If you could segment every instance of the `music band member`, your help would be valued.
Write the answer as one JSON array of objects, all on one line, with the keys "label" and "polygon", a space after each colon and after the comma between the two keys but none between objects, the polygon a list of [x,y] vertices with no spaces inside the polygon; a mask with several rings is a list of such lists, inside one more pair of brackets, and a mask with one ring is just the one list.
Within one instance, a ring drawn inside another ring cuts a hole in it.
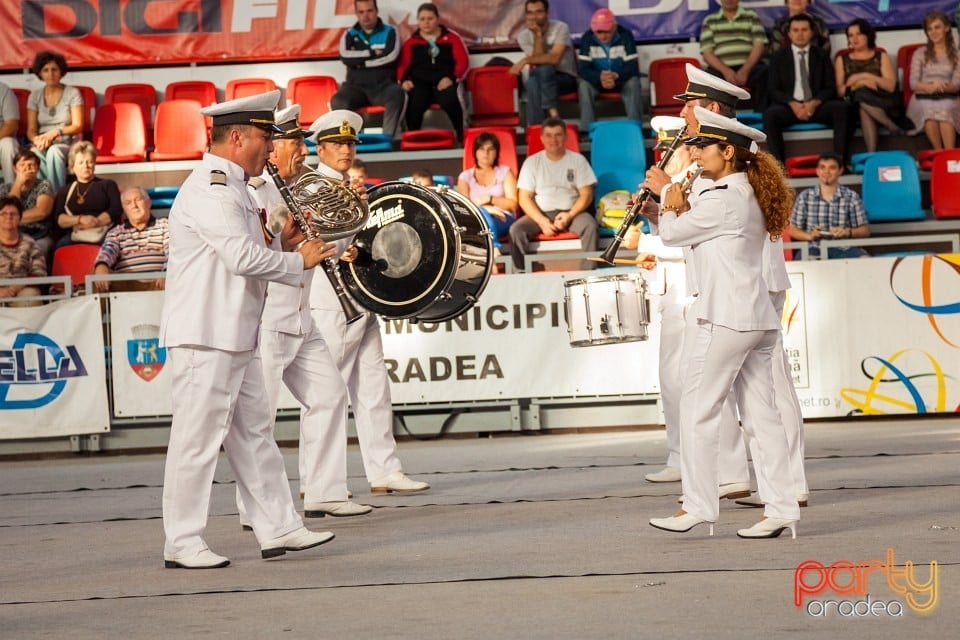
[{"label": "music band member", "polygon": [[[347,430],[348,394],[331,354],[310,313],[310,295],[316,270],[308,270],[295,286],[274,282],[269,284],[261,325],[260,348],[270,415],[275,417],[279,398],[281,379],[301,406],[299,455],[303,471],[300,480],[306,517],[322,517],[327,510],[338,515],[359,515],[371,512],[371,507],[347,501]],[[302,130],[299,121],[300,105],[293,105],[277,112],[275,118],[281,132],[274,135],[274,148],[269,158],[288,187],[293,187],[304,171],[304,161],[308,153],[304,139],[310,132]],[[269,173],[261,175],[247,182],[255,200],[266,215],[272,232],[282,228],[290,216],[284,199]],[[237,494],[242,524],[247,521],[243,502]]]},{"label": "music band member", "polygon": [[206,107],[201,113],[212,118],[210,150],[182,185],[169,215],[170,250],[160,338],[172,372],[172,421],[165,467],[163,495],[164,555],[166,568],[204,569],[228,566],[230,560],[211,551],[203,539],[209,508],[212,482],[222,444],[234,473],[264,559],[313,547],[333,539],[333,533],[307,531],[294,507],[281,454],[273,438],[273,416],[268,414],[261,365],[257,347],[260,321],[267,281],[298,285],[303,273],[332,254],[322,241],[309,241],[290,251],[304,236],[290,223],[275,240],[269,237],[245,184],[250,176],[260,175],[271,150],[275,108],[281,92],[275,91]]},{"label": "music band member", "polygon": [[[318,277],[313,280],[311,296],[312,315],[333,356],[348,391],[355,422],[355,426],[366,476],[374,493],[403,492],[416,492],[430,489],[427,483],[413,480],[403,473],[393,432],[393,418],[389,381],[384,361],[381,333],[376,316],[369,312],[360,320],[348,324],[335,292],[327,279]],[[357,134],[362,126],[362,117],[346,109],[328,112],[311,125],[317,145],[318,171],[336,180],[344,180],[356,154]],[[335,505],[324,511],[331,515],[340,515]],[[328,410],[327,421],[341,419]],[[301,465],[307,462],[301,454]]]}]

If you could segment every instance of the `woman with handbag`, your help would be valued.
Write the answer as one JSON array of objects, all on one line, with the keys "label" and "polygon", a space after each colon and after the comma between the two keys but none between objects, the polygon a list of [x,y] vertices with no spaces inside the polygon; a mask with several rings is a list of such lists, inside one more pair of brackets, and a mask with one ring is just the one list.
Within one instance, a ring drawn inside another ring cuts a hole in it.
[{"label": "woman with handbag", "polygon": [[902,97],[897,88],[896,70],[888,55],[876,46],[876,31],[865,19],[857,18],[849,24],[846,31],[849,49],[835,59],[835,71],[838,95],[858,106],[860,123],[868,153],[876,151],[878,138],[878,123],[895,135],[905,134],[903,123],[904,114]]},{"label": "woman with handbag", "polygon": [[54,204],[54,212],[59,228],[67,233],[58,241],[57,247],[78,243],[100,244],[109,228],[120,221],[122,210],[121,198],[117,184],[112,180],[95,177],[96,151],[91,142],[81,141],[71,146],[68,156],[68,163],[77,179],[58,191]]}]

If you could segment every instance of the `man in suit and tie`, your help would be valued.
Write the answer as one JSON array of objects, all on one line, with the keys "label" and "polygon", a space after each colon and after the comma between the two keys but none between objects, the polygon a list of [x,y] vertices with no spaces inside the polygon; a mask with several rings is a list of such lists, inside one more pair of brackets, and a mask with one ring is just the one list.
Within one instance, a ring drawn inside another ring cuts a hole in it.
[{"label": "man in suit and tie", "polygon": [[771,60],[769,66],[769,107],[765,110],[763,119],[768,149],[781,162],[785,160],[783,137],[784,128],[801,122],[816,122],[832,127],[834,132],[834,147],[846,163],[849,159],[849,147],[853,131],[851,114],[848,104],[836,98],[835,74],[828,53],[812,43],[814,33],[813,22],[808,14],[800,13],[790,18],[788,33],[791,46],[778,51]]}]

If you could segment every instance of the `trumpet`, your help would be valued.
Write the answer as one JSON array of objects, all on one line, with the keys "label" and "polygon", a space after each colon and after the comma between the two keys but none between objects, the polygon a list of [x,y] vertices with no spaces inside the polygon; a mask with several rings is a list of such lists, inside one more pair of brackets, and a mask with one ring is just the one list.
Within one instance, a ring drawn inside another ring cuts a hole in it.
[{"label": "trumpet", "polygon": [[[653,194],[649,188],[643,187],[634,204],[624,217],[623,221],[611,243],[600,255],[599,259],[609,265],[615,265],[615,257],[629,229],[636,221],[645,203]],[[678,135],[663,153],[657,167],[662,170],[670,160],[675,152],[686,138],[682,135]]]},{"label": "trumpet", "polygon": [[[266,168],[282,196],[294,220],[308,240],[320,239],[326,241],[334,240],[352,235],[364,227],[370,215],[365,202],[353,191],[315,171],[308,171],[298,179],[292,191],[282,178],[276,165],[268,161]],[[328,279],[344,312],[347,323],[355,322],[365,314],[359,309],[345,288],[340,276],[335,258],[330,257],[321,262],[321,267]],[[310,219],[304,214],[304,207],[311,211]]]}]

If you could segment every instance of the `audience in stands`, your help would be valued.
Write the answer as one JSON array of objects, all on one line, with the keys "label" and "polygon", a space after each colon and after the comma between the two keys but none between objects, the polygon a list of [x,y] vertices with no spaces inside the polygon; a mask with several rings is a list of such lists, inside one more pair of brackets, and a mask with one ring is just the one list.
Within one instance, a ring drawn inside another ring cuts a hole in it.
[{"label": "audience in stands", "polygon": [[376,0],[354,0],[355,13],[358,20],[354,26],[344,32],[340,44],[340,58],[347,68],[346,79],[330,99],[331,110],[345,109],[355,111],[367,106],[379,105],[384,107],[383,131],[397,138],[400,134],[400,123],[406,103],[406,94],[397,82],[397,64],[400,48],[399,37],[395,28],[386,24],[379,18]]},{"label": "audience in stands", "polygon": [[835,71],[838,94],[848,100],[858,108],[860,125],[867,151],[876,151],[878,142],[878,123],[897,135],[904,134],[904,129],[901,125],[903,114],[903,103],[901,94],[897,90],[897,77],[895,67],[886,53],[876,47],[876,31],[866,20],[858,18],[852,21],[846,29],[849,50],[835,59]]},{"label": "audience in stands", "polygon": [[425,3],[419,6],[417,14],[418,29],[404,42],[399,56],[398,77],[408,97],[406,116],[407,130],[420,131],[425,113],[433,103],[438,103],[450,119],[459,141],[463,139],[464,116],[459,94],[459,87],[469,68],[469,53],[460,35],[440,24],[438,8],[432,3]]},{"label": "audience in stands", "polygon": [[0,176],[5,183],[9,184],[13,182],[14,176],[14,157],[19,150],[18,132],[21,117],[18,100],[15,93],[5,84],[0,81]]},{"label": "audience in stands", "polygon": [[96,177],[95,173],[97,152],[93,145],[87,141],[80,141],[73,144],[69,151],[68,160],[76,179],[57,193],[54,203],[54,211],[59,228],[66,232],[57,243],[57,247],[77,243],[87,243],[100,244],[109,228],[120,221],[122,210],[121,198],[117,185],[113,180]]},{"label": "audience in stands", "polygon": [[813,27],[813,36],[812,43],[825,51],[829,55],[831,50],[830,35],[828,26],[822,18],[811,11],[812,0],[784,0],[787,7],[787,14],[776,19],[772,27],[768,53],[770,57],[774,56],[778,51],[790,45],[788,34],[790,18],[801,13],[806,13],[810,17]]},{"label": "audience in stands", "polygon": [[347,172],[351,188],[358,189],[361,187],[368,190],[375,185],[369,179],[366,168],[366,164],[359,158],[355,158],[352,163]]},{"label": "audience in stands", "polygon": [[[548,118],[543,123],[540,137],[545,149],[528,157],[522,165],[517,183],[519,206],[525,215],[520,217],[510,226],[509,233],[514,268],[521,271],[525,268],[525,255],[529,253],[531,239],[539,233],[548,238],[569,230],[580,237],[582,250],[586,252],[597,250],[598,223],[588,210],[592,203],[597,179],[590,165],[583,155],[566,149],[567,127],[559,118]],[[592,269],[596,263],[582,260],[582,269]]]},{"label": "audience in stands", "polygon": [[472,151],[475,164],[473,168],[465,170],[458,176],[456,188],[462,194],[470,198],[479,208],[491,231],[495,251],[500,255],[503,249],[500,238],[506,235],[515,218],[518,205],[517,192],[517,178],[510,167],[499,163],[500,144],[497,136],[489,132],[482,132],[475,138]]},{"label": "audience in stands", "polygon": [[[0,197],[0,279],[8,279],[47,276],[45,257],[31,236],[21,233],[20,226],[23,209],[19,199],[12,196]],[[40,288],[19,284],[0,285],[0,304],[13,307],[35,306],[40,305],[41,301],[16,301],[17,298],[33,297],[41,295]]]},{"label": "audience in stands", "polygon": [[[809,256],[820,256],[819,239],[867,238],[870,233],[865,211],[861,198],[857,193],[838,183],[843,171],[843,162],[839,154],[828,152],[820,155],[817,166],[818,185],[802,191],[795,200],[787,232],[794,241],[809,241]],[[829,259],[870,257],[862,247],[829,247],[828,254]]]},{"label": "audience in stands", "polygon": [[[138,186],[126,188],[121,195],[124,221],[108,231],[95,262],[95,273],[100,274],[165,271],[169,245],[168,219],[154,217],[151,212],[151,201],[146,191]],[[164,279],[134,281],[98,281],[93,284],[97,292],[163,289]]]},{"label": "audience in stands", "polygon": [[44,83],[44,87],[31,92],[27,104],[27,136],[32,145],[33,150],[41,160],[41,174],[57,190],[66,185],[67,167],[66,157],[74,136],[82,131],[84,126],[84,112],[82,96],[76,87],[63,84],[62,79],[68,72],[67,60],[58,53],[44,51],[36,54],[31,71]]},{"label": "audience in stands", "polygon": [[960,62],[949,18],[943,11],[931,11],[924,18],[923,25],[927,38],[926,47],[915,50],[911,59],[910,88],[914,92],[907,107],[906,115],[913,123],[917,131],[923,130],[934,149],[950,149],[956,146],[957,130],[960,126]]},{"label": "audience in stands", "polygon": [[419,186],[426,187],[436,186],[435,185],[433,174],[429,171],[423,168],[414,170],[411,174],[411,183]]},{"label": "audience in stands", "polygon": [[526,97],[526,125],[540,124],[546,115],[556,118],[559,114],[558,99],[560,95],[577,91],[577,72],[568,24],[561,21],[549,19],[549,0],[525,0],[525,26],[518,35],[518,45],[525,55],[511,66],[510,73],[519,76],[525,67],[529,67],[529,74],[525,85]]},{"label": "audience in stands", "polygon": [[584,33],[580,43],[578,59],[579,71],[578,92],[581,130],[588,131],[591,123],[595,120],[595,102],[600,91],[620,92],[627,117],[639,121],[642,114],[640,77],[636,44],[631,31],[617,24],[614,14],[608,9],[600,8],[591,17],[590,30]]},{"label": "audience in stands", "polygon": [[766,31],[755,10],[740,7],[740,0],[719,0],[720,10],[707,15],[702,22],[700,37],[700,52],[707,65],[708,72],[738,86],[745,86],[752,95],[746,106],[762,109],[765,104],[767,72],[763,59],[767,44]]},{"label": "audience in stands", "polygon": [[44,256],[49,258],[52,246],[51,227],[51,216],[54,200],[54,191],[49,181],[39,178],[39,160],[30,149],[21,149],[13,159],[15,177],[12,181],[0,184],[0,197],[13,196],[19,199],[23,208],[20,226],[21,232],[33,238]]},{"label": "audience in stands", "polygon": [[833,128],[834,149],[840,153],[845,165],[849,160],[849,149],[853,132],[851,109],[845,101],[837,99],[834,69],[828,53],[813,42],[813,24],[808,14],[800,13],[790,18],[788,31],[789,45],[776,53],[769,62],[769,105],[762,114],[769,152],[782,163],[785,159],[783,131],[788,126],[805,122],[821,123]]}]

